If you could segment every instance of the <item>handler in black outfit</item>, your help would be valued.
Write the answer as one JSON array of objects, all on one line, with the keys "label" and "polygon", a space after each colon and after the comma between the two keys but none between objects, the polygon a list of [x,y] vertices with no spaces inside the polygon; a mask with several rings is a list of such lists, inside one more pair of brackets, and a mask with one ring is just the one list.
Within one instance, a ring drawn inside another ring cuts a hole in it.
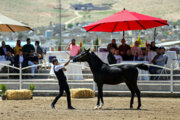
[{"label": "handler in black outfit", "polygon": [[66,76],[65,76],[63,71],[67,71],[66,70],[65,66],[67,66],[72,58],[71,56],[69,59],[65,64],[59,65],[59,63],[57,59],[53,59],[53,62],[52,60],[54,67],[54,71],[56,76],[58,80],[59,86],[59,93],[54,100],[51,105],[51,106],[54,110],[55,106],[55,105],[58,100],[63,94],[64,90],[65,90],[67,97],[68,109],[76,109],[71,106],[70,92],[69,87],[66,80]]}]

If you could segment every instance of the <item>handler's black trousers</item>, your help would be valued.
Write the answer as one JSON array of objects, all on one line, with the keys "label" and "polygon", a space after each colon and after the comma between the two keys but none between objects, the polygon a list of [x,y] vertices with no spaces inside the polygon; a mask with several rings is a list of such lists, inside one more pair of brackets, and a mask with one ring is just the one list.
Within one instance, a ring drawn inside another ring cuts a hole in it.
[{"label": "handler's black trousers", "polygon": [[63,81],[59,81],[59,93],[56,97],[52,103],[52,105],[55,105],[58,100],[63,94],[64,90],[65,90],[67,98],[68,107],[71,106],[70,92],[69,87],[66,80],[61,80]]}]

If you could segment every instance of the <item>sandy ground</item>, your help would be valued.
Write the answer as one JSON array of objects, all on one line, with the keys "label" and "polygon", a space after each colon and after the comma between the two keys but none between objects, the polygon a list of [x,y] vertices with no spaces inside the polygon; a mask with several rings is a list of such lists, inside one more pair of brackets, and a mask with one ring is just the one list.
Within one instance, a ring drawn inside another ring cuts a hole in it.
[{"label": "sandy ground", "polygon": [[[142,98],[142,108],[141,110],[129,109],[129,102],[130,98],[128,97],[104,97],[105,104],[102,110],[94,110],[94,107],[96,103],[96,98],[84,99],[72,99],[72,102],[73,106],[77,108],[77,110],[67,110],[66,102],[66,98],[64,97],[63,97],[58,101],[56,105],[56,109],[54,110],[50,108],[50,104],[54,98],[55,97],[34,97],[33,100],[17,100],[19,101],[12,100],[0,101],[0,120],[155,120],[153,119],[160,120],[180,120],[180,98]],[[138,107],[137,106],[137,101],[135,98],[134,108]]]}]

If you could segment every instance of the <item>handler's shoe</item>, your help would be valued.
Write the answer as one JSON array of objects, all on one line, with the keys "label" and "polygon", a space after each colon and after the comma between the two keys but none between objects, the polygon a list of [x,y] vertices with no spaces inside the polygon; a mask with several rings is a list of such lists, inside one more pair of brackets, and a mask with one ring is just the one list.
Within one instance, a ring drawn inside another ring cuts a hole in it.
[{"label": "handler's shoe", "polygon": [[55,109],[55,107],[52,103],[51,105],[51,108],[54,109]]},{"label": "handler's shoe", "polygon": [[71,106],[68,106],[68,109],[73,110],[75,110],[75,108]]}]

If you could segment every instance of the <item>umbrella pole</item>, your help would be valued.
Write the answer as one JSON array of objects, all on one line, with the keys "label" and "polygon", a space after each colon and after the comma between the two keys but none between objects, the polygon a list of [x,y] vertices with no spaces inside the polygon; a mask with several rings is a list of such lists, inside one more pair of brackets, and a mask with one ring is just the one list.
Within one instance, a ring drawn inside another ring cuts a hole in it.
[{"label": "umbrella pole", "polygon": [[156,35],[156,27],[154,30],[154,41],[155,43]]},{"label": "umbrella pole", "polygon": [[125,32],[123,30],[123,40],[124,38]]}]

